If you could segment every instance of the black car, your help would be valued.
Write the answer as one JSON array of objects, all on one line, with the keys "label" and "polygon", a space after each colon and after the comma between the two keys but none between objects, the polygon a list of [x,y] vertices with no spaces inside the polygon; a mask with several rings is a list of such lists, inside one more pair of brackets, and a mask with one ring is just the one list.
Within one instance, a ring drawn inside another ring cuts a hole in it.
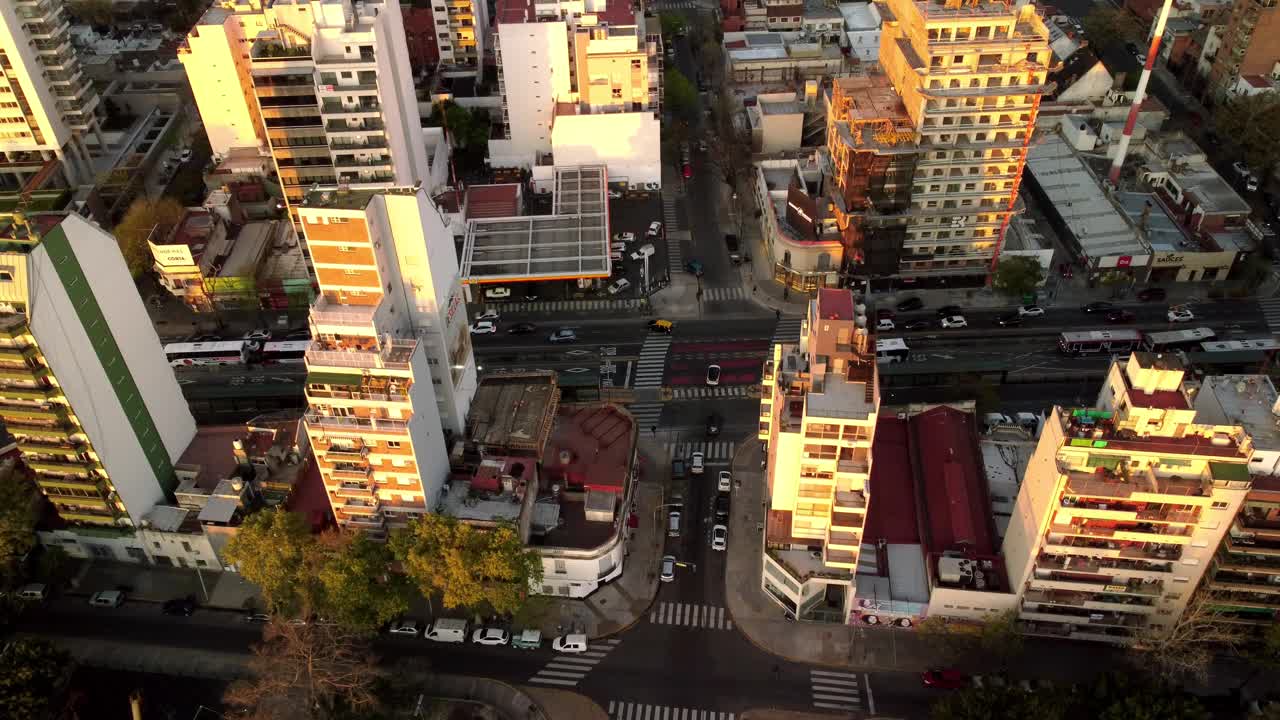
[{"label": "black car", "polygon": [[932,328],[932,324],[930,321],[923,319],[916,319],[918,320],[913,320],[906,323],[902,326],[905,331],[913,331],[926,330]]},{"label": "black car", "polygon": [[1091,314],[1109,312],[1115,309],[1115,307],[1112,303],[1106,302],[1094,302],[1086,305],[1081,308],[1083,312]]},{"label": "black car", "polygon": [[937,309],[936,316],[938,319],[955,316],[963,316],[965,313],[964,309],[958,306],[952,305],[947,305]]},{"label": "black car", "polygon": [[533,333],[537,328],[535,324],[526,322],[522,322],[513,325],[508,328],[508,334],[519,335]]},{"label": "black car", "polygon": [[1154,301],[1161,301],[1165,300],[1167,294],[1165,288],[1159,287],[1148,287],[1138,292],[1136,297],[1141,301],[1145,302]]},{"label": "black car", "polygon": [[1104,318],[1107,323],[1118,324],[1133,323],[1136,319],[1135,314],[1129,311],[1121,309],[1117,309],[1107,313]]},{"label": "black car", "polygon": [[719,435],[723,424],[723,419],[718,413],[707,416],[706,435],[709,437],[714,437]]},{"label": "black car", "polygon": [[910,297],[898,302],[895,309],[899,312],[905,312],[919,310],[924,307],[924,303],[919,297]]},{"label": "black car", "polygon": [[1002,327],[1011,327],[1020,326],[1022,322],[1021,316],[1016,313],[1009,313],[997,317],[995,320],[996,325]]},{"label": "black car", "polygon": [[189,616],[193,614],[196,608],[196,600],[194,596],[190,595],[184,597],[171,599],[163,603],[162,608],[162,613],[166,615],[185,616]]},{"label": "black car", "polygon": [[714,512],[717,520],[723,520],[728,519],[730,507],[730,497],[729,493],[721,492],[718,493],[714,502]]}]

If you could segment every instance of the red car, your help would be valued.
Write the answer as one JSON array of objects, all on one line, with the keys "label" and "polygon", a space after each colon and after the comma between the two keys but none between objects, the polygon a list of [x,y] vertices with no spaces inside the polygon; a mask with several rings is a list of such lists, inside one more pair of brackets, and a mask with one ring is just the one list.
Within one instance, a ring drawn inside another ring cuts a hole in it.
[{"label": "red car", "polygon": [[1104,318],[1107,323],[1118,324],[1122,324],[1135,322],[1136,318],[1135,314],[1129,311],[1121,309],[1116,309],[1107,313]]},{"label": "red car", "polygon": [[951,669],[929,670],[920,675],[924,686],[942,689],[960,689],[968,686],[968,677],[957,670]]},{"label": "red car", "polygon": [[1073,271],[1069,263],[1061,263],[1058,268],[1060,274],[1062,278],[1071,279],[1073,276]]}]

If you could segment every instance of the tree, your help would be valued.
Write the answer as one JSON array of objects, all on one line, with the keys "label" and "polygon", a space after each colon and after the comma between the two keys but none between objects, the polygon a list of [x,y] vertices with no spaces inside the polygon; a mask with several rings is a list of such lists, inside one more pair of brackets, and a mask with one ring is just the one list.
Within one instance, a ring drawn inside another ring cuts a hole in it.
[{"label": "tree", "polygon": [[1121,44],[1140,42],[1147,35],[1138,18],[1128,11],[1106,5],[1096,5],[1082,20],[1086,38],[1103,50]]},{"label": "tree", "polygon": [[405,577],[389,571],[393,559],[390,549],[385,543],[375,542],[363,533],[332,534],[322,551],[324,555],[318,575],[320,587],[323,592],[323,616],[355,632],[375,632],[377,628],[404,613],[409,608],[410,585]]},{"label": "tree", "polygon": [[1004,255],[999,261],[993,280],[993,284],[996,289],[1012,297],[1017,298],[1034,293],[1036,289],[1044,279],[1044,271],[1038,259],[1033,257]]},{"label": "tree", "polygon": [[484,150],[487,146],[490,130],[488,112],[482,109],[472,111],[450,100],[434,105],[428,120],[428,126],[436,127],[443,126],[451,143],[455,148],[469,150]]},{"label": "tree", "polygon": [[1183,692],[1175,686],[1166,685],[1143,677],[1125,673],[1102,673],[1097,676],[1092,684],[1083,692],[1070,694],[1069,699],[1071,714],[1067,717],[1087,717],[1102,720],[1205,720],[1207,714],[1196,698]]},{"label": "tree", "polygon": [[982,623],[952,622],[941,616],[929,616],[917,628],[918,634],[939,653],[953,661],[963,658],[1003,670],[1020,655],[1023,649],[1023,641],[1018,627],[1017,611],[1011,610],[993,617]]},{"label": "tree", "polygon": [[69,654],[42,640],[23,638],[9,641],[0,657],[0,717],[15,718],[38,718],[45,717],[64,680],[68,676],[71,659]]},{"label": "tree", "polygon": [[85,23],[99,27],[108,26],[113,22],[114,16],[111,0],[76,0],[68,5],[70,13]]},{"label": "tree", "polygon": [[528,599],[530,588],[542,582],[542,560],[535,551],[525,547],[514,527],[504,524],[492,529],[479,529],[450,517],[426,515],[410,523],[409,527],[395,532],[391,539],[392,552],[400,561],[406,573],[426,596],[441,595],[446,608],[466,608],[478,612],[486,609],[502,615],[517,613]]},{"label": "tree", "polygon": [[135,278],[146,272],[153,264],[148,241],[158,241],[166,237],[181,220],[185,209],[175,199],[164,197],[157,198],[141,197],[132,203],[114,231],[127,265]]},{"label": "tree", "polygon": [[273,613],[306,616],[318,610],[319,587],[314,572],[318,557],[317,549],[303,514],[276,510],[263,510],[249,516],[225,548],[225,558],[238,567],[242,576],[259,587],[268,610]]},{"label": "tree", "polygon": [[18,559],[31,550],[35,543],[34,527],[39,518],[42,501],[41,494],[28,474],[15,469],[10,470],[5,477],[0,477],[0,562],[6,575],[12,577]]},{"label": "tree", "polygon": [[671,110],[674,116],[686,122],[693,122],[697,115],[697,95],[693,85],[686,76],[673,66],[669,66],[665,71],[664,80],[664,101]]},{"label": "tree", "polygon": [[671,44],[677,36],[684,32],[686,28],[686,24],[683,17],[674,13],[661,13],[659,16],[661,30],[660,31],[665,44]]},{"label": "tree", "polygon": [[366,643],[358,634],[337,625],[313,623],[302,625],[273,622],[266,627],[264,641],[256,647],[248,664],[250,677],[230,685],[224,696],[224,703],[247,711],[247,716],[256,720],[322,720],[341,717],[368,717],[378,710],[380,696],[376,689],[384,677]]},{"label": "tree", "polygon": [[1208,677],[1209,669],[1218,653],[1240,648],[1243,638],[1237,627],[1223,621],[1209,591],[1205,590],[1194,594],[1179,617],[1164,628],[1149,627],[1140,632],[1131,648],[1131,659],[1155,681],[1179,684],[1189,681],[1204,682]]},{"label": "tree", "polygon": [[1280,98],[1276,98],[1272,92],[1248,96],[1235,96],[1215,109],[1212,120],[1219,137],[1230,139],[1236,146],[1244,162],[1251,167],[1262,171],[1262,178],[1267,177],[1280,159]]},{"label": "tree", "polygon": [[1123,287],[1131,281],[1130,276],[1123,272],[1113,269],[1105,271],[1098,280],[1099,284],[1105,287],[1109,287],[1113,298],[1118,297]]},{"label": "tree", "polygon": [[991,718],[1001,718],[1005,720],[1060,720],[1067,717],[1061,704],[1044,692],[1027,691],[1017,686],[988,684],[981,687],[970,687],[946,696],[932,706],[931,717],[935,720],[987,720]]},{"label": "tree", "polygon": [[708,145],[707,162],[718,170],[724,183],[728,185],[736,192],[753,168],[751,150],[752,144],[749,131],[738,127],[734,122],[735,108],[731,96],[727,93],[718,93],[712,108],[711,118],[714,132],[708,134],[707,139]]}]

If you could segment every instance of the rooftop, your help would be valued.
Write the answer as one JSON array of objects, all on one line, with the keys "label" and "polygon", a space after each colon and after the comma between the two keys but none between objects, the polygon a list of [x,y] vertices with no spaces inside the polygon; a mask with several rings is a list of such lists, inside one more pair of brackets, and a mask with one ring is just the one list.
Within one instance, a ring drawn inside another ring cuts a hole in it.
[{"label": "rooftop", "polygon": [[922,485],[922,496],[925,501],[921,523],[927,533],[924,544],[929,551],[935,553],[958,551],[979,555],[992,555],[996,552],[986,483],[983,475],[973,415],[945,406],[939,406],[910,418],[911,444],[919,464],[915,472]]},{"label": "rooftop", "polygon": [[512,183],[495,185],[473,185],[466,188],[465,203],[465,219],[514,217],[520,214],[521,185]]},{"label": "rooftop", "polygon": [[873,463],[870,478],[871,493],[863,536],[868,544],[883,540],[889,543],[916,544],[920,543],[907,421],[892,417],[880,416],[877,421],[872,450]]},{"label": "rooftop", "polygon": [[230,476],[238,464],[234,451],[233,443],[242,439],[246,434],[246,426],[239,424],[198,427],[196,434],[174,465],[198,469],[195,485],[202,490],[213,491],[220,481]]},{"label": "rooftop", "polygon": [[[1199,243],[1192,240],[1180,224],[1170,215],[1166,206],[1157,196],[1151,193],[1123,192],[1119,191],[1114,194],[1116,202],[1134,226],[1144,230],[1147,242],[1153,251],[1198,251],[1202,248]],[[1146,212],[1146,220],[1142,219]]]},{"label": "rooftop", "polygon": [[1280,450],[1280,429],[1276,412],[1279,398],[1271,379],[1265,375],[1223,375],[1205,377],[1195,398],[1196,422],[1209,424],[1242,426],[1252,439],[1255,447],[1270,450]]},{"label": "rooftop", "polygon": [[548,482],[561,484],[565,487],[622,493],[630,473],[636,438],[636,426],[631,416],[613,405],[595,404],[561,406],[556,416],[551,440],[542,458],[542,468]]},{"label": "rooftop", "polygon": [[1248,437],[1215,429],[1211,426],[1188,426],[1184,436],[1143,436],[1130,429],[1117,429],[1109,414],[1089,408],[1068,409],[1060,416],[1068,446],[1100,450],[1132,451],[1153,454],[1235,458],[1247,457],[1251,451],[1251,441],[1243,442]]},{"label": "rooftop", "polygon": [[301,207],[306,208],[319,208],[339,210],[364,210],[375,196],[385,194],[416,194],[417,189],[410,187],[389,187],[352,189],[344,185],[336,186],[317,186],[305,193]]},{"label": "rooftop", "polygon": [[536,456],[545,451],[557,411],[559,395],[555,371],[533,371],[522,373],[491,374],[485,376],[477,386],[468,414],[466,432],[468,441],[484,448],[489,452],[519,451]]},{"label": "rooftop", "polygon": [[873,29],[881,27],[880,17],[873,10],[873,4],[869,2],[845,2],[838,5],[839,11],[843,17],[846,30],[852,31]]},{"label": "rooftop", "polygon": [[1181,131],[1177,131],[1149,138],[1146,144],[1149,169],[1169,176],[1183,192],[1191,193],[1196,204],[1209,213],[1249,215],[1251,207],[1209,163],[1203,149]]},{"label": "rooftop", "polygon": [[825,288],[819,290],[817,299],[818,307],[818,316],[823,319],[850,321],[854,321],[854,304],[852,294],[847,290]]}]

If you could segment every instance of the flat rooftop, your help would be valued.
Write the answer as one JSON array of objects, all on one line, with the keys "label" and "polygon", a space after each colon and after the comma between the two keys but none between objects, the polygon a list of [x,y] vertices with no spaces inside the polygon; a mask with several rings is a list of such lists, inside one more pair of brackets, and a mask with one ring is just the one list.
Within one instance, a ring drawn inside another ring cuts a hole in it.
[{"label": "flat rooftop", "polygon": [[920,544],[907,420],[882,416],[877,419],[872,454],[873,460],[870,481],[871,491],[863,536],[866,543],[876,543],[883,540],[889,543]]},{"label": "flat rooftop", "polygon": [[465,219],[498,218],[518,216],[520,211],[520,186],[516,184],[499,184],[497,185],[474,185],[467,188],[465,196]]},{"label": "flat rooftop", "polygon": [[916,470],[923,486],[922,524],[928,533],[924,543],[931,553],[958,551],[979,555],[992,555],[996,551],[990,514],[990,505],[978,447],[974,416],[946,406],[939,406],[911,418],[911,443],[919,465]]},{"label": "flat rooftop", "polygon": [[1028,153],[1026,169],[1071,233],[1074,240],[1089,258],[1097,258],[1112,255],[1147,255],[1149,251],[1142,243],[1135,228],[1128,219],[1107,197],[1097,178],[1061,136],[1056,133],[1042,137],[1040,142],[1033,143]]},{"label": "flat rooftop", "polygon": [[341,210],[364,210],[376,195],[404,194],[411,195],[417,193],[416,189],[409,187],[389,187],[352,189],[344,186],[324,186],[310,190],[304,195],[301,208],[319,208]]},{"label": "flat rooftop", "polygon": [[1143,223],[1143,214],[1150,208],[1147,213],[1145,233],[1147,241],[1153,251],[1162,252],[1198,252],[1201,248],[1199,243],[1192,240],[1179,223],[1170,215],[1166,206],[1156,195],[1150,193],[1116,192],[1114,196],[1117,203],[1135,227],[1141,227]]},{"label": "flat rooftop", "polygon": [[468,441],[487,448],[525,451],[536,455],[544,451],[552,429],[558,406],[559,392],[554,371],[533,371],[535,372],[486,375],[477,386],[468,414],[466,432]]},{"label": "flat rooftop", "polygon": [[561,484],[566,487],[623,493],[630,473],[636,438],[635,422],[630,415],[615,406],[606,404],[561,406],[556,416],[551,439],[542,458],[542,470],[548,482]]},{"label": "flat rooftop", "polygon": [[198,427],[195,435],[175,464],[200,468],[196,481],[196,487],[212,492],[221,480],[229,477],[238,464],[233,451],[233,443],[244,438],[248,432],[243,424],[219,425]]},{"label": "flat rooftop", "polygon": [[819,290],[817,301],[817,311],[819,318],[833,320],[851,321],[855,319],[854,314],[854,303],[851,291],[831,288],[824,288]]},{"label": "flat rooftop", "polygon": [[1280,450],[1280,420],[1275,412],[1278,398],[1277,391],[1269,377],[1265,375],[1222,375],[1205,377],[1195,401],[1196,422],[1225,425],[1242,425],[1253,440],[1255,447],[1270,450]]}]

